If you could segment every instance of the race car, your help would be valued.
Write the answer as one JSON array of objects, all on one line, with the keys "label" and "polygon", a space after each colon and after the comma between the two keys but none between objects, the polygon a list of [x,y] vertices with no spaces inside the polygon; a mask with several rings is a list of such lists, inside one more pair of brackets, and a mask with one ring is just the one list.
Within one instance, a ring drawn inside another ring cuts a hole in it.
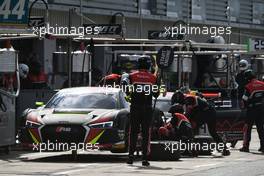
[{"label": "race car", "polygon": [[109,150],[113,152],[119,152],[126,151],[126,129],[128,121],[129,105],[125,98],[125,94],[120,89],[101,87],[79,87],[77,88],[67,88],[59,91],[49,100],[47,104],[36,109],[29,109],[25,110],[22,116],[24,122],[20,134],[20,140],[23,146],[31,147],[37,144],[47,143],[74,144],[92,144],[89,146],[96,145],[96,147],[101,150]]}]

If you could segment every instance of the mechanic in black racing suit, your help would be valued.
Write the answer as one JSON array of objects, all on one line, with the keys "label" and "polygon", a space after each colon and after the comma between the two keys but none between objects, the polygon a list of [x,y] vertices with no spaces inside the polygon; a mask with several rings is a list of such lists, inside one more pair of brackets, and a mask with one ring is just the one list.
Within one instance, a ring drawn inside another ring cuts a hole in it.
[{"label": "mechanic in black racing suit", "polygon": [[259,151],[263,153],[264,153],[264,83],[261,81],[257,80],[255,75],[252,70],[247,70],[245,73],[245,77],[248,81],[248,85],[247,83],[245,87],[245,92],[242,98],[244,102],[244,105],[247,110],[247,115],[246,117],[244,129],[243,146],[240,150],[242,152],[249,152],[249,143],[250,145],[252,127],[255,123],[259,137],[260,141],[260,146]]},{"label": "mechanic in black racing suit", "polygon": [[[190,95],[192,94],[185,95],[180,91],[176,91],[172,97],[171,101],[173,101],[170,103],[177,103],[184,104],[186,108],[186,116],[190,119],[192,126],[195,131],[197,131],[201,125],[206,124],[207,124],[209,132],[213,139],[217,144],[222,143],[224,143],[224,142],[221,137],[217,134],[216,129],[216,111],[214,107],[207,100],[201,96],[198,96],[201,94]],[[225,156],[230,155],[230,151],[226,148],[226,143],[222,153]]]},{"label": "mechanic in black racing suit", "polygon": [[157,97],[159,93],[158,86],[156,85],[157,79],[155,75],[149,72],[150,66],[151,66],[150,59],[146,56],[142,55],[138,60],[138,69],[140,70],[127,74],[129,78],[122,77],[122,79],[125,79],[125,85],[129,85],[129,87],[133,89],[128,92],[126,89],[126,93],[130,95],[131,99],[130,114],[130,118],[129,141],[129,154],[127,164],[133,164],[134,157],[134,153],[136,149],[138,134],[141,130],[142,138],[143,138],[142,145],[142,155],[143,153],[142,162],[142,166],[149,166],[148,157],[150,153],[150,139],[152,116],[153,111],[152,110],[152,100],[153,96]]}]

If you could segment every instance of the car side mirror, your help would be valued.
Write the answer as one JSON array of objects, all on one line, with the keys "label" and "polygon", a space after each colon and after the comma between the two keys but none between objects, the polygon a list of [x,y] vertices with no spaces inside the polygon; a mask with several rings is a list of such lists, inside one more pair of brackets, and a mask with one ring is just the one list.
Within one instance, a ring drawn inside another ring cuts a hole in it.
[{"label": "car side mirror", "polygon": [[35,106],[38,107],[44,106],[44,102],[35,102]]}]

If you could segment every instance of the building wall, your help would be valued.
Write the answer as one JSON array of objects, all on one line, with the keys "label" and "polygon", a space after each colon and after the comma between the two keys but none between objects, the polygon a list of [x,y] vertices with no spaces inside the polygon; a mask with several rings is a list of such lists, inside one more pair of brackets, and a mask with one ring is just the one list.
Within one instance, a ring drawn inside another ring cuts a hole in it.
[{"label": "building wall", "polygon": [[[258,0],[220,0],[216,1],[208,0],[141,0],[141,5],[139,0],[117,0],[113,1],[105,0],[82,0],[82,11],[86,17],[98,24],[109,23],[113,14],[117,12],[122,12],[126,18],[126,37],[131,38],[147,38],[147,34],[148,30],[162,30],[166,26],[171,26],[180,19],[192,25],[205,26],[209,25],[214,26],[232,26],[232,30],[236,33],[240,33],[240,41],[244,41],[243,37],[247,38],[247,34],[252,35],[256,35],[256,37],[263,37],[264,23],[264,1]],[[78,13],[80,10],[80,1],[76,0],[50,0],[49,9],[49,20],[51,25],[66,26],[68,25],[68,12],[69,8],[75,8]],[[37,3],[33,11],[33,15],[44,15],[44,11],[38,9],[43,9],[44,5]],[[81,26],[81,17],[76,14],[71,15],[73,26]],[[239,42],[237,34],[231,36],[231,42]],[[192,36],[191,40],[203,39],[207,37],[196,36]],[[122,24],[122,20],[119,16],[116,22]],[[88,20],[84,19],[83,23],[92,23]]]},{"label": "building wall", "polygon": [[[264,38],[264,0],[220,0],[216,1],[210,0],[141,0],[141,5],[138,0],[117,0],[113,1],[107,0],[82,0],[82,12],[86,18],[83,18],[83,23],[88,24],[92,21],[98,24],[109,24],[113,14],[121,12],[125,15],[126,38],[148,38],[148,30],[164,30],[164,26],[173,26],[177,21],[181,20],[193,26],[203,27],[204,26],[232,26],[232,35],[224,35],[225,40],[228,41],[230,36],[230,43],[238,43],[245,44],[248,38]],[[68,26],[69,18],[69,9],[74,7],[77,12],[80,12],[80,1],[76,0],[49,0],[49,21],[51,26]],[[111,56],[107,52],[110,48],[97,48],[95,51],[95,64],[105,75],[110,63]],[[193,40],[199,42],[205,42],[211,37],[208,35],[188,35],[187,39]],[[32,12],[32,15],[43,16],[45,13],[43,4],[37,3]],[[72,26],[81,26],[81,18],[77,13],[71,14],[72,22]],[[61,45],[63,50],[66,51],[66,43],[56,41],[58,43],[51,46],[54,48],[44,49],[45,53],[58,48],[58,45]],[[117,17],[117,23],[123,24],[122,17]],[[46,61],[47,63],[51,63],[51,61]],[[47,67],[45,70],[49,70]]]}]

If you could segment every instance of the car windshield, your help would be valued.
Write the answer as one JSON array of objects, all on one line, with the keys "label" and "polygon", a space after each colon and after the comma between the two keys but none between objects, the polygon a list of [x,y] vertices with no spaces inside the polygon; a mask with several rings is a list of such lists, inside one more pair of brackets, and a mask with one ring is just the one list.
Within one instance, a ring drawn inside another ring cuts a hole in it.
[{"label": "car windshield", "polygon": [[86,94],[61,94],[59,93],[52,98],[45,107],[48,108],[68,108],[87,109],[91,108],[100,109],[116,109],[117,107],[117,99],[115,94],[92,93]]},{"label": "car windshield", "polygon": [[168,112],[171,106],[171,104],[170,100],[162,99],[158,99],[156,103],[156,108],[157,108],[162,111],[164,112]]}]

